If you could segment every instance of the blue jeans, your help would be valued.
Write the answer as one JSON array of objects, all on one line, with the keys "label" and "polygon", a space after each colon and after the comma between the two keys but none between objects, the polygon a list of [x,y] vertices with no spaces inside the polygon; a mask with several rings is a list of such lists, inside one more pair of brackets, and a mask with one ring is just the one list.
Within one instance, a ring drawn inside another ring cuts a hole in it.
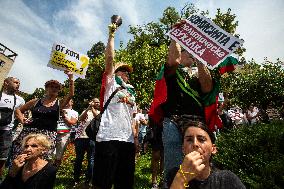
[{"label": "blue jeans", "polygon": [[86,174],[86,182],[88,182],[92,180],[93,174],[94,160],[95,146],[95,142],[87,138],[79,138],[75,140],[75,147],[76,157],[74,165],[74,180],[75,182],[79,182],[79,178],[81,173],[82,165],[82,164],[84,157],[85,151],[87,154],[88,164]]},{"label": "blue jeans", "polygon": [[179,166],[182,162],[183,158],[182,145],[182,137],[174,122],[173,122],[168,118],[164,118],[163,125],[163,130],[162,137],[164,149],[164,183],[167,183],[167,179],[169,171],[175,167],[179,167]]}]

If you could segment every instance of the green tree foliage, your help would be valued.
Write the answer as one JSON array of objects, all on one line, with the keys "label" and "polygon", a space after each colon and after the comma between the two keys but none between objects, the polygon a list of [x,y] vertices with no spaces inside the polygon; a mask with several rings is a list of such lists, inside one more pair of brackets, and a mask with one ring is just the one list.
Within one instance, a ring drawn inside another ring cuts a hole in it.
[{"label": "green tree foliage", "polygon": [[88,57],[91,59],[93,59],[102,55],[103,55],[105,48],[105,46],[103,42],[100,41],[98,42],[92,46],[92,48],[88,51],[87,52]]},{"label": "green tree foliage", "polygon": [[174,7],[169,7],[165,9],[163,13],[163,17],[159,19],[161,24],[163,25],[166,31],[169,31],[171,29],[172,25],[176,23],[181,17]]},{"label": "green tree foliage", "polygon": [[269,124],[261,124],[250,126],[244,126],[227,133],[222,133],[217,140],[218,152],[213,162],[220,168],[230,170],[239,176],[242,181],[246,186],[246,188],[264,189],[271,188],[278,189],[283,188],[284,182],[284,153],[283,149],[284,143],[284,132],[283,121],[281,122],[276,122]]},{"label": "green tree foliage", "polygon": [[42,98],[44,96],[45,92],[46,91],[42,88],[36,88],[34,92],[31,94],[29,94],[22,97],[25,99],[26,103],[27,102],[32,99],[37,98]]},{"label": "green tree foliage", "polygon": [[134,70],[130,78],[130,83],[135,87],[136,91],[136,99],[138,104],[143,108],[148,107],[153,97],[153,91],[157,73],[158,73],[161,67],[166,61],[167,49],[167,45],[162,45],[158,47],[154,47],[147,44],[143,44],[142,48],[137,48],[135,54],[130,54],[127,49],[121,50],[117,53],[116,60],[129,63],[133,66]]},{"label": "green tree foliage", "polygon": [[75,100],[74,109],[77,110],[78,112],[82,112],[88,106],[88,102],[92,99],[96,97],[99,98],[100,96],[100,90],[101,86],[102,76],[104,69],[104,55],[102,55],[98,57],[90,60],[89,67],[87,71],[85,79],[78,78],[75,82],[75,91],[74,102]]},{"label": "green tree foliage", "polygon": [[[238,34],[236,34],[236,29],[238,25],[238,21],[235,21],[236,17],[236,15],[231,13],[231,9],[229,8],[226,13],[222,13],[220,9],[217,9],[217,14],[216,14],[214,19],[212,19],[215,24],[216,24],[223,29],[229,33],[234,35],[235,36],[239,38],[241,36]],[[235,53],[241,56],[246,50],[244,47],[239,47],[236,51]]]},{"label": "green tree foliage", "polygon": [[279,61],[275,63],[267,61],[262,65],[256,64],[253,60],[246,64],[242,68],[238,68],[234,73],[230,74],[226,77],[222,78],[222,87],[224,92],[227,92],[232,103],[239,105],[244,108],[253,102],[264,108],[271,102],[276,106],[280,105],[283,100],[284,94],[284,84],[283,80],[284,76],[284,70],[280,68],[281,62]]}]

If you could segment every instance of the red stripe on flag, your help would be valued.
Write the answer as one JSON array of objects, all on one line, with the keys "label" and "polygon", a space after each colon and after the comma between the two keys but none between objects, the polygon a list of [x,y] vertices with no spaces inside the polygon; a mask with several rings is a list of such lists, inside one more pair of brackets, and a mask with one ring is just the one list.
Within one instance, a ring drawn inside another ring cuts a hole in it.
[{"label": "red stripe on flag", "polygon": [[149,115],[156,123],[160,123],[162,122],[164,117],[164,113],[161,107],[161,104],[165,102],[167,98],[167,88],[165,78],[163,77],[162,79],[158,80],[156,80],[154,94],[153,102],[152,103],[149,111]]},{"label": "red stripe on flag", "polygon": [[219,72],[221,75],[227,72],[235,71],[233,70],[235,69],[234,65],[230,65],[226,66],[219,68]]}]

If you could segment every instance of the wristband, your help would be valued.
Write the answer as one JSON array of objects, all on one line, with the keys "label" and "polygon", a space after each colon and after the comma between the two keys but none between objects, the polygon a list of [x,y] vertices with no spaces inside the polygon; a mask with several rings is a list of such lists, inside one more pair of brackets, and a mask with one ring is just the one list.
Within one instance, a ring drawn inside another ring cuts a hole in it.
[{"label": "wristband", "polygon": [[186,183],[186,178],[185,174],[195,175],[194,174],[196,173],[190,172],[184,172],[182,169],[182,165],[180,165],[180,167],[179,171],[182,175],[184,179],[184,186],[185,188],[189,187],[188,183]]}]

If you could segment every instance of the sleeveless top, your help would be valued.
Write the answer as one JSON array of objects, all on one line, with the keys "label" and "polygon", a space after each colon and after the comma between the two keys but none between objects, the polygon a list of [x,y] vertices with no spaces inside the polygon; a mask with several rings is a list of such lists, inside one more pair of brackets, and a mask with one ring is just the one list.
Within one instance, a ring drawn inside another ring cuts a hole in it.
[{"label": "sleeveless top", "polygon": [[42,130],[56,131],[57,129],[57,122],[59,119],[59,102],[57,99],[53,106],[49,107],[44,106],[42,103],[42,99],[40,99],[36,104],[32,110],[32,120],[33,120],[30,126],[30,127],[35,128]]}]

